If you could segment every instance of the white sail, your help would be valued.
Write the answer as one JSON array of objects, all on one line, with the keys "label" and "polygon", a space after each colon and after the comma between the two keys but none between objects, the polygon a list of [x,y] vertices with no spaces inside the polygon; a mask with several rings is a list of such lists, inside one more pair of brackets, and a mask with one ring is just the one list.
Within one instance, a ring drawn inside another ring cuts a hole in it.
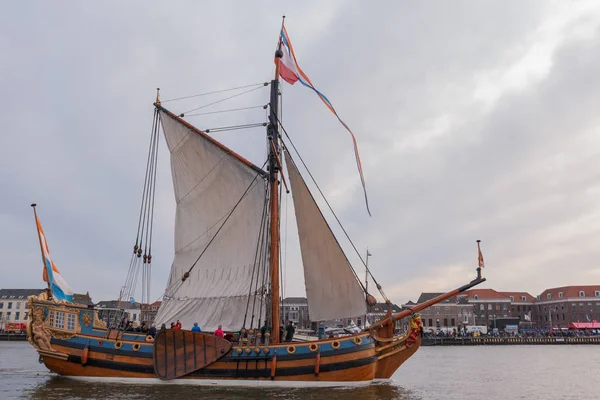
[{"label": "white sail", "polygon": [[318,321],[358,316],[366,313],[365,295],[344,253],[328,225],[310,192],[305,182],[290,157],[285,157],[290,180],[298,229],[304,272],[306,292],[311,320]]},{"label": "white sail", "polygon": [[[167,144],[171,154],[172,175],[176,201],[175,242],[175,254],[165,295],[156,318],[156,324],[168,324],[180,320],[184,328],[190,329],[196,321],[203,331],[213,331],[220,325],[226,330],[234,331],[242,328],[249,298],[249,292],[266,198],[266,182],[263,176],[263,171],[235,155],[225,147],[168,112],[160,109],[160,117]],[[261,316],[264,322],[265,301],[260,309],[260,298],[255,304],[255,322]],[[201,257],[183,284],[181,279],[199,257]],[[250,311],[254,302],[250,295]]]}]

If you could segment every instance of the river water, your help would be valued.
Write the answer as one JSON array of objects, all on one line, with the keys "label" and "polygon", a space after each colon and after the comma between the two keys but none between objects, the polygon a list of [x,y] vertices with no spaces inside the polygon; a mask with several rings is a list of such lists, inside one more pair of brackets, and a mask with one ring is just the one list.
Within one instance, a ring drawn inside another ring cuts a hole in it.
[{"label": "river water", "polygon": [[35,350],[26,342],[0,342],[0,399],[33,399],[56,400],[85,399],[138,399],[175,400],[216,399],[265,400],[269,399],[302,400],[316,399],[331,400],[375,400],[400,399],[404,400],[445,399],[475,400],[486,399],[544,399],[579,400],[600,398],[600,388],[595,375],[600,365],[600,346],[590,345],[444,347],[423,347],[401,367],[389,382],[377,383],[359,387],[333,388],[223,388],[177,385],[95,383],[78,381],[56,376],[39,363]]}]

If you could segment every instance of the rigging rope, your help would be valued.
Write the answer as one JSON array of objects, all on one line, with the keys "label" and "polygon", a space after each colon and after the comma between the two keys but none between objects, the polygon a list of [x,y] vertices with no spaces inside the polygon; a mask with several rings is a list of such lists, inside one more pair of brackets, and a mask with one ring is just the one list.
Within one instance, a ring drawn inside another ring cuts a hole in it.
[{"label": "rigging rope", "polygon": [[199,116],[215,114],[224,113],[230,112],[247,110],[261,108],[265,108],[268,106],[262,105],[259,105],[255,106],[246,107],[215,111],[209,112],[190,114],[186,115],[186,117]]},{"label": "rigging rope", "polygon": [[251,84],[232,88],[213,91],[198,94],[185,96],[177,98],[169,99],[165,100],[161,100],[161,103],[163,103],[181,100],[198,97],[204,96],[212,94],[216,94],[245,88],[259,86],[268,86],[270,82],[260,82],[262,83]]},{"label": "rigging rope", "polygon": [[267,122],[264,122],[260,123],[256,123],[237,125],[221,127],[206,129],[203,131],[206,133],[213,133],[233,130],[244,129],[267,126]]},{"label": "rigging rope", "polygon": [[[343,225],[319,186],[316,181],[290,137],[287,132],[285,128],[278,119],[278,123],[279,123],[285,135],[292,146],[309,175],[312,181],[315,185],[317,189],[335,218],[338,224],[344,233],[349,242],[363,264],[366,269],[366,264],[361,254],[357,249]],[[378,290],[386,302],[388,299],[381,286],[369,270],[369,274],[375,283]],[[365,288],[351,264],[349,263],[352,270],[363,290],[365,290]],[[284,147],[287,151],[287,145],[286,147],[284,143]]]},{"label": "rigging rope", "polygon": [[136,237],[125,283],[119,295],[118,304],[119,309],[113,316],[112,324],[109,329],[113,328],[120,329],[122,320],[125,312],[121,305],[122,300],[128,301],[134,297],[141,269],[142,293],[141,301],[142,305],[148,303],[150,299],[151,265],[152,254],[151,248],[153,229],[153,221],[156,187],[156,178],[158,154],[159,130],[159,111],[155,109],[154,112],[148,151],[145,176],[140,207]]},{"label": "rigging rope", "polygon": [[184,117],[186,113],[209,107],[209,106],[220,103],[225,101],[254,91],[262,88],[265,86],[259,86],[254,88],[222,99],[209,103],[205,105],[188,110],[181,114],[180,117]]}]

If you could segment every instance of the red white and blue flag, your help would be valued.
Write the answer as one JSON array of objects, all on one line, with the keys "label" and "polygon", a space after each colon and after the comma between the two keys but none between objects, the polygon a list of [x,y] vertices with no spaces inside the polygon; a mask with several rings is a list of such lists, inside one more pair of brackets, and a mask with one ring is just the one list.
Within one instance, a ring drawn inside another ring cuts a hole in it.
[{"label": "red white and blue flag", "polygon": [[44,232],[36,212],[35,216],[42,253],[44,263],[43,278],[44,281],[49,283],[53,298],[57,301],[64,300],[68,302],[73,302],[73,293],[70,287],[62,277],[58,269],[54,264],[50,256],[49,250]]},{"label": "red white and blue flag", "polygon": [[285,26],[282,26],[280,41],[281,49],[284,56],[280,59],[279,74],[283,80],[292,85],[297,82],[313,90],[320,98],[323,102],[337,118],[338,120],[351,135],[353,143],[357,167],[360,177],[368,213],[371,215],[369,207],[366,189],[366,185],[364,177],[356,139],[354,134],[344,121],[340,118],[329,99],[314,86],[308,77],[299,66],[295,56],[294,51]]}]

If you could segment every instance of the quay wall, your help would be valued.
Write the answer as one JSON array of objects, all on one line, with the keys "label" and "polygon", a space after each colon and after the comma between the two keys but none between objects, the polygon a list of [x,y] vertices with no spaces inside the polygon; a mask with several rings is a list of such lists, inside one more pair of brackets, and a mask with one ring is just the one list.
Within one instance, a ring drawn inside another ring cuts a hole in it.
[{"label": "quay wall", "polygon": [[0,333],[0,341],[25,341],[27,340],[27,336],[26,334],[22,334],[16,333],[18,334],[12,333]]},{"label": "quay wall", "polygon": [[600,344],[600,337],[595,336],[593,337],[546,337],[534,338],[530,337],[526,338],[510,337],[505,338],[495,337],[477,337],[443,338],[423,338],[421,346],[464,346],[487,345],[554,345],[577,344]]}]

